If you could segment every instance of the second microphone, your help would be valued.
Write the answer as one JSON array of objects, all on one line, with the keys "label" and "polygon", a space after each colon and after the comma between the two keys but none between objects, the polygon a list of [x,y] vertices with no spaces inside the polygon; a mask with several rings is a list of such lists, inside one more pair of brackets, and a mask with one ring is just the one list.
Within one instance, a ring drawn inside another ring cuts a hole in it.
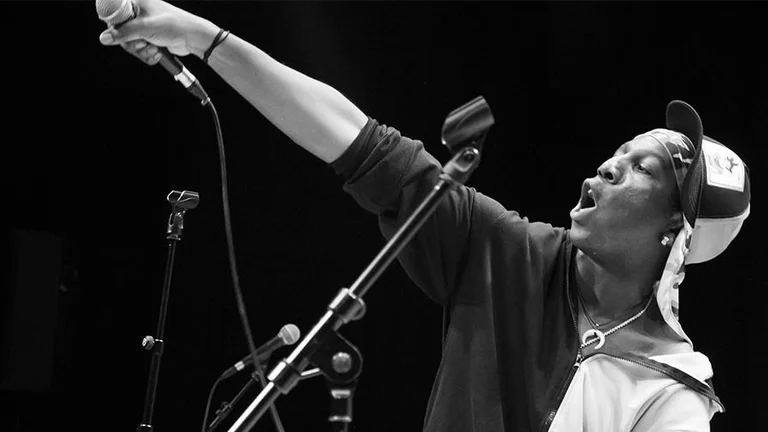
[{"label": "second microphone", "polygon": [[[260,362],[267,360],[274,351],[281,347],[294,344],[300,339],[300,331],[296,325],[292,324],[287,324],[281,328],[279,333],[267,342],[256,349],[256,356]],[[253,356],[249,354],[236,363],[222,374],[222,378],[227,378],[242,370],[253,363]]]}]

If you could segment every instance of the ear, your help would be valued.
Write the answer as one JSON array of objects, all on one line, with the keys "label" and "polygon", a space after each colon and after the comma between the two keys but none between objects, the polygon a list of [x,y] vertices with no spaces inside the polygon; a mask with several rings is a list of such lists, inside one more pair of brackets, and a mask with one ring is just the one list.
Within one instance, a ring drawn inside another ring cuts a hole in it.
[{"label": "ear", "polygon": [[683,226],[683,215],[681,211],[673,212],[668,221],[665,231],[670,231],[676,234]]}]

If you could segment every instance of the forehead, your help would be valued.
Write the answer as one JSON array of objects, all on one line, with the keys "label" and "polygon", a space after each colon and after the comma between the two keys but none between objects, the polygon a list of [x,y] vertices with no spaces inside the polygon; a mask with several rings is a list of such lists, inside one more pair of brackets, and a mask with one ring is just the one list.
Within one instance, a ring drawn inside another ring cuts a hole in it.
[{"label": "forehead", "polygon": [[645,156],[656,157],[667,163],[668,161],[669,155],[667,150],[661,142],[654,138],[648,135],[639,135],[632,140],[624,143],[615,152],[616,155],[620,154],[631,153],[641,156]]}]

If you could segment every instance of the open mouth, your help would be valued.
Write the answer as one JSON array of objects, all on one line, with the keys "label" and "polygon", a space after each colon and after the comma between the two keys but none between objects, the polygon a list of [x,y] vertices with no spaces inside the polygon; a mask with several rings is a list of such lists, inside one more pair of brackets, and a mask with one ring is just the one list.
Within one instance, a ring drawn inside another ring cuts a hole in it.
[{"label": "open mouth", "polygon": [[592,214],[592,210],[596,208],[596,198],[599,198],[599,192],[597,193],[591,188],[591,184],[589,180],[585,180],[582,185],[581,194],[577,205],[570,211],[570,216],[574,223],[584,225]]},{"label": "open mouth", "polygon": [[579,197],[579,203],[574,210],[574,212],[579,213],[585,210],[590,210],[596,206],[595,199],[595,195],[590,186],[588,181],[585,180],[581,187],[581,197]]},{"label": "open mouth", "polygon": [[592,191],[593,190],[589,189],[582,196],[580,201],[580,205],[581,209],[586,209],[594,207],[596,205],[594,200]]},{"label": "open mouth", "polygon": [[589,182],[585,181],[582,186],[582,191],[579,203],[578,210],[584,210],[592,208],[596,206],[595,200],[594,198],[594,194],[589,184]]}]

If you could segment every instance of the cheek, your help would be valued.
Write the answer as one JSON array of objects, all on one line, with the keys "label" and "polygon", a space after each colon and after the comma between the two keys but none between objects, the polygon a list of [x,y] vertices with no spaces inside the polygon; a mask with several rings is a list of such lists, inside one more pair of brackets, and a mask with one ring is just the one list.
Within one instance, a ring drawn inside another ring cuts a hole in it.
[{"label": "cheek", "polygon": [[658,217],[662,212],[662,208],[659,204],[658,200],[653,198],[648,191],[632,190],[628,190],[624,193],[616,196],[614,202],[617,215],[625,219],[634,223],[650,222]]},{"label": "cheek", "polygon": [[660,194],[650,195],[652,194],[637,194],[633,200],[633,205],[637,212],[637,218],[641,219],[640,223],[644,222],[649,225],[653,225],[665,220],[668,216],[669,210],[669,203],[667,199]]},{"label": "cheek", "polygon": [[648,208],[651,201],[647,193],[643,193],[642,191],[632,190],[628,190],[623,194],[618,196],[617,199],[618,203],[624,208],[629,211],[634,211],[646,209]]}]

